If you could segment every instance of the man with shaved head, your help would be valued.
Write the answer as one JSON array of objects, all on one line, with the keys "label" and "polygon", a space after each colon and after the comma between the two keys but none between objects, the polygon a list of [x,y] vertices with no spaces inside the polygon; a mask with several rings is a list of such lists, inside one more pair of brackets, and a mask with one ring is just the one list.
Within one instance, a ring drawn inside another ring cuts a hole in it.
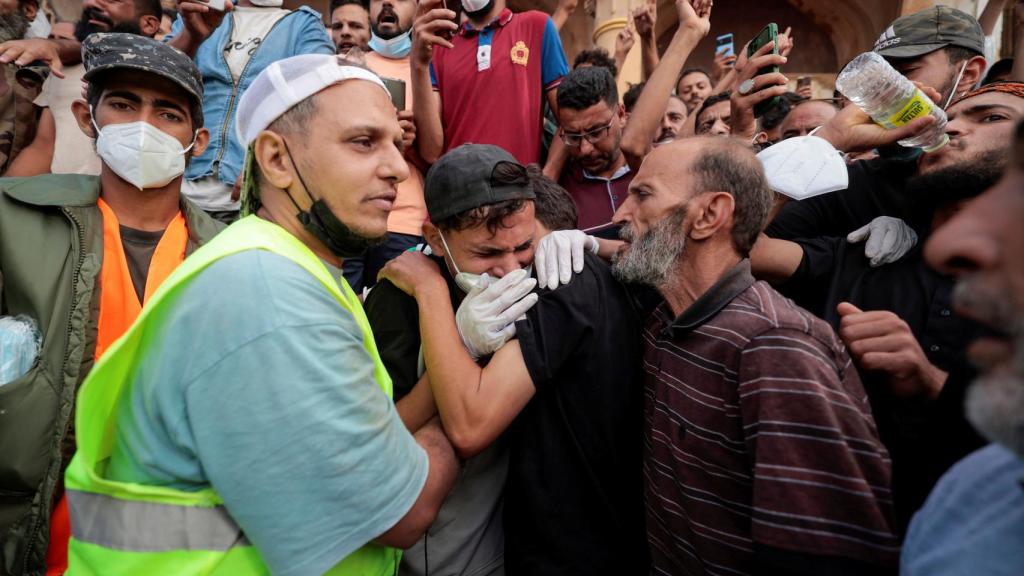
[{"label": "man with shaved head", "polygon": [[807,135],[833,118],[839,110],[835,103],[829,100],[807,100],[798,103],[792,107],[790,111],[783,120],[780,126],[781,139],[785,140],[790,138]]},{"label": "man with shaved head", "polygon": [[842,343],[829,326],[751,276],[748,254],[768,216],[773,197],[759,163],[748,147],[729,138],[697,137],[659,147],[646,158],[614,218],[628,244],[616,257],[613,271],[620,280],[653,285],[666,300],[653,313],[644,331],[645,439],[644,469],[648,535],[654,572],[702,574],[711,572],[785,574],[853,574],[893,571],[899,546],[893,533],[889,456],[879,440],[864,389]]}]

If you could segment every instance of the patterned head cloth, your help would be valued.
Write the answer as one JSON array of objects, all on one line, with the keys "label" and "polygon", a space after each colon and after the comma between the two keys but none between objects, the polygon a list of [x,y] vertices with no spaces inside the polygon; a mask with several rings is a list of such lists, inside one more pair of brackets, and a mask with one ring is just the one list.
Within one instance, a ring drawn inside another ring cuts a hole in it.
[{"label": "patterned head cloth", "polygon": [[969,49],[980,55],[984,55],[984,34],[977,19],[963,11],[940,5],[902,17],[893,22],[882,34],[876,42],[873,50],[886,58],[915,58],[948,46],[956,46]]},{"label": "patterned head cloth", "polygon": [[1020,82],[995,82],[976,89],[966,94],[952,103],[950,107],[954,106],[965,100],[982,94],[996,92],[1008,94],[1024,99],[1024,83]]},{"label": "patterned head cloth", "polygon": [[201,106],[203,98],[203,85],[201,76],[192,59],[178,50],[166,44],[147,37],[125,33],[95,33],[88,36],[82,43],[82,56],[86,72],[83,79],[89,81],[98,74],[110,70],[126,69],[146,72],[166,78],[182,88]]}]

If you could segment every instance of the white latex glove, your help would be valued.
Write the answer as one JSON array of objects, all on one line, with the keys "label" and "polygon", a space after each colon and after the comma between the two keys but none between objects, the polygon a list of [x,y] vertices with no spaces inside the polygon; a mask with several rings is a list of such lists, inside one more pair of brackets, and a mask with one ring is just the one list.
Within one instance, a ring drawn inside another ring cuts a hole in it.
[{"label": "white latex glove", "polygon": [[540,240],[536,249],[534,259],[536,274],[541,288],[556,289],[560,283],[565,284],[570,282],[573,274],[582,272],[584,265],[584,253],[586,249],[594,254],[598,254],[599,246],[597,239],[578,230],[562,230],[551,232]]},{"label": "white latex glove", "polygon": [[463,343],[472,357],[476,359],[492,354],[515,335],[515,322],[537,303],[538,295],[532,292],[537,283],[523,268],[496,280],[486,274],[482,276],[478,285],[468,293],[456,312],[456,322]]},{"label": "white latex glove", "polygon": [[865,248],[865,256],[870,259],[870,266],[876,267],[897,261],[907,253],[916,245],[918,238],[916,232],[901,219],[885,216],[879,216],[866,225],[850,233],[847,237],[848,242],[855,243],[867,240]]}]

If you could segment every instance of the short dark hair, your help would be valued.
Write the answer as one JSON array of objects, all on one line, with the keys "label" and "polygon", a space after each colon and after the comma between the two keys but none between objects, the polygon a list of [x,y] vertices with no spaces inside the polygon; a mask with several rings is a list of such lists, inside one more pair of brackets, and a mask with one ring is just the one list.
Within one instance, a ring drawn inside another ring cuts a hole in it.
[{"label": "short dark hair", "polygon": [[693,177],[697,193],[725,191],[734,198],[733,227],[731,233],[733,243],[739,255],[747,256],[766,224],[769,211],[773,203],[774,198],[761,165],[750,148],[739,140],[724,138],[708,139],[707,145],[702,147],[690,164],[690,173]]},{"label": "short dark hair", "polygon": [[527,172],[536,197],[535,204],[535,211],[536,217],[549,231],[562,230],[575,230],[578,226],[578,210],[574,201],[565,189],[545,175],[539,165],[532,164],[527,167]]},{"label": "short dark hair", "polygon": [[566,76],[558,87],[557,100],[559,108],[565,108],[573,110],[584,110],[602,101],[613,108],[618,102],[618,94],[615,79],[606,68],[597,66],[590,66],[575,69]]},{"label": "short dark hair", "polygon": [[959,46],[947,45],[943,49],[947,55],[949,62],[953,65],[959,65],[963,62],[977,56],[983,56],[983,54],[979,53],[972,49]]},{"label": "short dark hair", "polygon": [[644,82],[634,84],[630,84],[622,99],[623,100],[623,104],[627,113],[631,113],[646,83]]},{"label": "short dark hair", "polygon": [[[91,110],[95,111],[99,104],[105,84],[105,79],[109,76],[108,72],[99,73],[90,79],[87,84],[86,95],[86,101],[89,105]],[[193,133],[203,127],[204,123],[203,109],[202,102],[190,94],[186,93],[188,99],[190,104],[190,114]]]},{"label": "short dark hair", "polygon": [[694,73],[700,73],[704,75],[708,78],[710,84],[711,80],[711,76],[704,68],[700,67],[690,67],[683,70],[680,74],[677,79],[676,86],[678,89],[678,85],[684,77]]},{"label": "short dark hair", "polygon": [[983,85],[987,85],[999,81],[998,78],[1002,75],[1010,73],[1012,70],[1014,62],[1014,58],[1004,58],[991,65],[982,84]]},{"label": "short dark hair", "polygon": [[331,0],[329,8],[330,13],[328,17],[338,8],[345,5],[355,5],[360,7],[369,12],[369,4],[368,0]]},{"label": "short dark hair", "polygon": [[698,111],[695,117],[695,130],[699,123],[700,117],[706,109],[721,102],[730,100],[731,96],[731,90],[727,90],[722,92],[712,95],[705,99]]},{"label": "short dark hair", "polygon": [[573,69],[579,68],[581,65],[588,64],[595,67],[602,67],[607,69],[612,74],[613,78],[617,76],[618,70],[615,61],[603,47],[595,47],[595,48],[584,50],[578,53],[573,64]]},{"label": "short dark hair", "polygon": [[[460,231],[485,225],[490,233],[495,234],[499,227],[504,227],[504,221],[509,217],[523,210],[532,200],[517,198],[479,206],[432,223],[441,230]],[[490,181],[493,186],[531,186],[531,180],[525,167],[511,162],[499,162],[492,171]]]},{"label": "short dark hair", "polygon": [[808,99],[792,92],[785,92],[780,98],[777,104],[769,109],[759,120],[760,129],[765,131],[773,129],[781,125],[785,118],[796,104]]},{"label": "short dark hair", "polygon": [[137,18],[141,18],[143,16],[153,16],[159,19],[163,16],[164,11],[160,0],[134,0],[134,4]]}]

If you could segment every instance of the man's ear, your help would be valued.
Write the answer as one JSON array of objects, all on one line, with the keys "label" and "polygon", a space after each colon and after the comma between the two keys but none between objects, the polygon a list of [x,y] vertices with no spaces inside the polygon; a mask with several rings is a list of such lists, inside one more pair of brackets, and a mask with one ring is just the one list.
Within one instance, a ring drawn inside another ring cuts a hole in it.
[{"label": "man's ear", "polygon": [[152,39],[159,31],[162,16],[146,15],[140,18],[139,23],[139,27],[142,32],[142,35]]},{"label": "man's ear", "polygon": [[[958,94],[954,96],[954,100],[972,90],[980,83],[987,68],[987,60],[982,56],[976,56],[968,60],[960,83],[957,88]],[[959,74],[959,69],[955,71]],[[963,67],[962,64],[957,68]]]},{"label": "man's ear", "polygon": [[432,252],[434,255],[443,257],[447,254],[444,249],[444,245],[441,241],[440,235],[437,227],[428,221],[424,221],[422,228],[423,236],[425,240],[430,247]]},{"label": "man's ear", "polygon": [[[294,168],[285,149],[283,138],[274,132],[264,130],[257,136],[254,145],[254,159],[263,175],[269,184],[278,189],[286,190],[293,184],[294,178],[293,174]],[[306,197],[300,197],[305,203]]]},{"label": "man's ear", "polygon": [[23,3],[23,12],[27,18],[30,22],[34,20],[38,13],[39,6],[37,2],[31,1],[27,1]]},{"label": "man's ear", "polygon": [[205,151],[209,144],[209,131],[205,128],[200,128],[196,134],[194,144],[191,150],[191,156],[196,158],[202,155]]},{"label": "man's ear", "polygon": [[734,198],[728,192],[707,192],[698,197],[702,206],[697,212],[690,231],[690,238],[694,240],[704,240],[713,236],[724,226],[733,219],[735,204]]},{"label": "man's ear", "polygon": [[75,100],[72,104],[72,112],[76,120],[81,131],[90,138],[95,139],[96,135],[92,122],[92,116],[89,105],[83,100]]},{"label": "man's ear", "polygon": [[758,144],[764,144],[768,143],[769,139],[768,133],[765,131],[761,131],[756,134],[754,138],[753,143]]}]

